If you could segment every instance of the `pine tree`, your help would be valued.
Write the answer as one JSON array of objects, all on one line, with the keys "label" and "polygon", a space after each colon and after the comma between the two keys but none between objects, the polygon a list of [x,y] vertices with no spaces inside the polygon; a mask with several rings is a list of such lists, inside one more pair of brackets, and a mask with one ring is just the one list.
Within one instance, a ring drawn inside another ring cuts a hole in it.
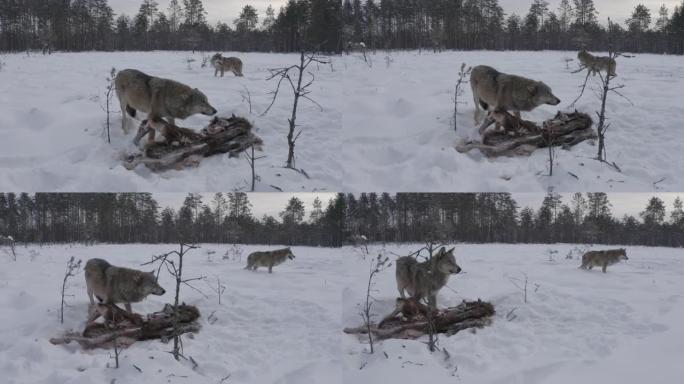
[{"label": "pine tree", "polygon": [[597,17],[598,13],[595,8],[594,1],[592,0],[573,0],[574,4],[574,9],[575,23],[581,28],[585,29],[589,26],[597,25]]},{"label": "pine tree", "polygon": [[560,23],[561,27],[561,31],[564,33],[568,32],[571,22],[573,13],[573,9],[570,4],[569,0],[561,0],[558,10],[558,16]]}]

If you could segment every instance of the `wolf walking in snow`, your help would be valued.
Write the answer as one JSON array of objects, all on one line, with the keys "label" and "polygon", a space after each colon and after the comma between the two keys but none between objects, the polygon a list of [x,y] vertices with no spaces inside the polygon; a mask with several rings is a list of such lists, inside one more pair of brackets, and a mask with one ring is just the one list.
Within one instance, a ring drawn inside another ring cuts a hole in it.
[{"label": "wolf walking in snow", "polygon": [[126,310],[132,314],[131,303],[141,301],[150,294],[158,295],[162,295],[166,292],[158,283],[156,278],[153,272],[145,272],[137,270],[114,266],[110,264],[104,259],[94,258],[87,261],[85,268],[85,276],[88,296],[92,307],[95,303],[93,296],[97,297],[101,303],[108,304],[125,303]]},{"label": "wolf walking in snow", "polygon": [[[428,298],[428,302],[436,307],[436,298],[438,291],[444,287],[449,279],[450,275],[460,273],[461,269],[455,260],[453,252],[454,248],[447,251],[443,246],[437,254],[427,261],[423,262],[418,262],[415,258],[408,256],[399,257],[396,261],[396,279],[397,285],[401,298],[405,298],[404,290],[413,298],[417,300]],[[431,295],[430,299],[427,295]]]},{"label": "wolf walking in snow", "polygon": [[259,267],[268,267],[269,273],[272,273],[272,268],[277,265],[281,264],[287,260],[287,259],[294,260],[295,256],[289,247],[287,248],[271,251],[259,251],[249,254],[247,261],[247,265],[245,269],[255,270]]},{"label": "wolf walking in snow", "polygon": [[589,72],[593,74],[594,76],[601,71],[605,71],[609,76],[613,77],[617,76],[616,71],[616,62],[614,58],[608,57],[603,57],[595,56],[589,53],[585,50],[583,50],[578,53],[578,59],[580,62],[582,68],[587,68]]},{"label": "wolf walking in snow", "polygon": [[122,114],[122,128],[127,134],[126,115],[136,117],[137,110],[147,113],[148,127],[153,128],[149,133],[148,141],[153,143],[155,136],[155,129],[163,130],[164,124],[159,123],[159,119],[166,119],[168,123],[175,125],[175,119],[185,119],[195,114],[203,114],[209,116],[216,114],[217,110],[209,104],[207,97],[200,90],[172,80],[150,76],[140,71],[132,69],[126,69],[119,72],[115,79],[115,85],[118,98],[120,102]]},{"label": "wolf walking in snow", "polygon": [[216,53],[210,60],[211,65],[215,68],[215,78],[220,71],[222,77],[224,77],[224,72],[230,71],[236,76],[241,77],[243,76],[242,72],[243,64],[239,58],[235,57],[230,57],[224,58],[221,53]]},{"label": "wolf walking in snow", "polygon": [[[470,80],[475,106],[475,121],[479,123],[481,107],[486,111],[501,112],[513,111],[516,117],[520,118],[520,111],[530,111],[544,104],[557,105],[562,101],[554,95],[550,87],[542,82],[499,72],[492,67],[481,65],[472,69]],[[485,121],[479,129],[479,133],[483,134],[486,128],[496,121],[488,115]],[[498,121],[496,129],[500,128]]]},{"label": "wolf walking in snow", "polygon": [[590,270],[595,266],[598,267],[602,267],[602,272],[606,274],[607,267],[623,260],[628,260],[625,248],[618,249],[597,251],[589,251],[582,256],[582,264],[579,268]]}]

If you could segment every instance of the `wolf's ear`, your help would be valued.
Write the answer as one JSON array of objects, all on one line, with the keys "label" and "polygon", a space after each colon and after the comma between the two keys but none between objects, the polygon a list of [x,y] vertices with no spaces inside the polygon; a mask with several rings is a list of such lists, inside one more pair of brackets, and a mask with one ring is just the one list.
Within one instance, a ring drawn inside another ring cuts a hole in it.
[{"label": "wolf's ear", "polygon": [[536,83],[534,84],[532,84],[527,87],[528,92],[532,95],[536,95],[538,91],[538,84]]},{"label": "wolf's ear", "polygon": [[453,247],[446,252],[447,253],[452,253],[454,251],[455,247]]}]

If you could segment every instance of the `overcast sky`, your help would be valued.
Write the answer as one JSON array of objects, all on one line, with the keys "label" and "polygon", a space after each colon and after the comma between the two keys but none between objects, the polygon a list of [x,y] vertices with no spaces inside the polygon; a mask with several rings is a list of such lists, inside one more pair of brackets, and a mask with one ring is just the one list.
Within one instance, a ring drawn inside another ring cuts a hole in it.
[{"label": "overcast sky", "polygon": [[[285,4],[287,0],[202,0],[208,15],[208,19],[213,25],[218,21],[228,22],[231,26],[233,20],[237,17],[241,8],[248,4],[254,6],[259,13],[260,22],[268,5],[271,4],[277,12],[279,7]],[[599,13],[599,19],[602,24],[606,24],[607,16],[621,23],[628,18],[637,4],[645,4],[651,11],[654,23],[657,16],[658,10],[663,3],[672,11],[675,5],[681,4],[681,0],[593,0]],[[498,0],[507,14],[516,13],[522,16],[528,12],[532,0]],[[122,13],[133,15],[138,12],[141,0],[109,0],[110,4],[117,14]],[[556,11],[560,0],[547,0],[550,4],[550,10]],[[158,0],[160,10],[166,10],[169,0]]]},{"label": "overcast sky", "polygon": [[[663,200],[665,203],[667,214],[667,219],[669,219],[669,213],[671,212],[674,200],[678,195],[684,201],[684,193],[608,193],[608,198],[612,205],[612,212],[614,217],[621,218],[626,214],[632,215],[639,218],[639,214],[647,205],[648,201],[651,197],[656,196]],[[545,195],[533,193],[515,193],[511,195],[518,203],[521,208],[528,206],[535,209],[540,207]],[[570,203],[573,193],[561,193],[563,203]]]}]

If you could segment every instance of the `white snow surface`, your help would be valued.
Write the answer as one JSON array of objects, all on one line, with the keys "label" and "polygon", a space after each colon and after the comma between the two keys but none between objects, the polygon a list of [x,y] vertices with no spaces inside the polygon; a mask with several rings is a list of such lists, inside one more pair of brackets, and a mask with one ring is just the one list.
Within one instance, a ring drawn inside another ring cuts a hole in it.
[{"label": "white snow surface", "polygon": [[[462,84],[463,91],[459,101],[458,130],[453,131],[454,90],[461,64],[465,63],[469,66],[488,65],[504,72],[544,81],[562,101],[558,106],[545,105],[523,115],[524,119],[540,122],[553,117],[558,110],[573,111],[569,106],[579,93],[587,72],[571,74],[578,66],[575,52],[497,52],[485,51],[432,53],[428,51],[391,52],[388,68],[385,50],[371,55],[372,67],[357,54],[343,56],[345,87],[343,113],[343,139],[345,168],[343,179],[346,190],[357,192],[374,190],[408,192],[472,192],[493,191],[523,192],[546,191],[550,185],[562,192],[623,191],[627,192],[676,191],[684,189],[684,178],[679,176],[684,164],[684,154],[680,135],[684,113],[679,101],[684,90],[684,56],[638,55],[634,58],[618,58],[616,85],[624,84],[625,88],[617,90],[635,104],[615,94],[609,96],[607,110],[610,126],[606,135],[608,161],[616,163],[622,172],[595,160],[597,148],[593,141],[584,142],[569,150],[558,150],[553,177],[548,177],[548,150],[537,150],[531,157],[487,159],[477,149],[467,154],[459,154],[454,147],[466,139],[479,139],[473,118],[474,106],[470,84]],[[594,91],[600,86],[598,76],[590,79],[584,95],[575,106],[578,111],[587,113],[597,122],[596,112],[601,108]],[[565,57],[575,59],[566,70]]]},{"label": "white snow surface", "polygon": [[[563,102],[557,107],[543,106],[523,117],[539,122],[554,116],[557,110],[569,111],[585,75],[571,73],[578,65],[575,59],[566,70],[563,58],[575,58],[575,52],[462,52],[392,51],[388,68],[383,50],[369,56],[373,66],[365,63],[358,53],[332,57],[333,65],[313,65],[309,70],[316,76],[309,95],[323,107],[301,99],[296,123],[303,131],[296,145],[296,167],[304,169],[310,177],[283,168],[287,155],[287,120],[291,114],[292,92],[286,83],[270,113],[260,116],[270,102],[275,81],[266,81],[269,69],[298,63],[297,54],[225,53],[243,59],[245,77],[214,78],[212,68],[200,68],[202,54],[186,52],[57,53],[51,56],[11,54],[1,56],[6,65],[0,72],[0,184],[4,190],[39,191],[143,191],[150,192],[248,190],[251,177],[246,159],[215,156],[204,160],[199,168],[154,173],[141,166],[130,172],[120,164],[123,157],[135,149],[131,143],[134,134],[122,135],[118,102],[114,96],[111,145],[103,137],[105,80],[111,68],[136,68],[153,75],[175,79],[204,91],[221,116],[240,115],[252,121],[265,143],[263,154],[268,157],[257,161],[258,191],[304,191],[473,192],[494,191],[525,192],[546,191],[550,185],[560,192],[595,191],[651,192],[684,190],[684,179],[678,175],[684,164],[680,133],[684,112],[679,103],[684,87],[684,57],[653,55],[619,58],[615,85],[626,85],[618,91],[634,103],[612,93],[606,111],[611,125],[607,133],[608,160],[617,164],[622,172],[594,160],[597,148],[593,141],[584,142],[569,150],[558,150],[554,176],[548,177],[547,151],[541,149],[529,157],[488,159],[476,151],[460,155],[454,147],[464,140],[477,137],[473,118],[474,106],[469,85],[463,83],[457,133],[452,127],[454,85],[462,62],[471,66],[487,64],[500,70],[546,82]],[[596,118],[598,77],[591,78],[586,92],[575,108]],[[178,123],[191,128],[203,128],[210,118],[199,115]],[[243,96],[246,88],[251,92],[252,114]],[[195,59],[188,71],[186,58]]]},{"label": "white snow surface", "polygon": [[[369,245],[369,255],[364,261],[358,248],[292,247],[296,259],[276,267],[270,276],[264,268],[254,272],[243,269],[247,253],[279,246],[243,246],[242,260],[224,260],[220,258],[231,245],[206,244],[186,256],[185,277],[206,276],[208,281],[194,282],[208,297],[184,286],[180,299],[200,308],[202,329],[192,338],[184,336],[185,354],[199,362],[196,371],[189,362],[176,362],[168,352],[172,346],[156,341],[139,342],[122,352],[120,369],[113,369],[109,350],[83,351],[75,345],[53,346],[47,339],[84,327],[88,303],[82,271],[69,282],[64,325],[59,324],[58,311],[63,270],[69,258],[103,257],[116,265],[138,268],[153,255],[174,250],[176,245],[152,245],[40,246],[17,247],[17,262],[11,261],[11,254],[0,249],[0,340],[0,369],[5,383],[95,383],[105,382],[186,383],[216,383],[230,375],[224,382],[245,384],[354,383],[493,383],[551,383],[604,382],[669,384],[679,382],[684,372],[680,359],[684,351],[684,249],[626,247],[630,260],[610,267],[607,273],[580,270],[577,250],[572,261],[564,258],[576,245],[484,245],[456,244],[456,258],[464,273],[452,277],[438,296],[439,307],[454,306],[464,300],[483,299],[494,303],[496,310],[492,325],[476,332],[464,331],[450,337],[440,336],[439,347],[447,352],[429,353],[424,339],[380,341],[370,356],[365,338],[341,333],[343,327],[360,325],[359,305],[363,302],[372,254],[384,253],[391,258],[417,250],[421,245]],[[390,312],[397,294],[393,267],[378,274],[373,290],[375,321]],[[168,275],[162,274],[159,282],[168,290],[165,296],[149,296],[144,302],[132,304],[138,313],[154,312],[172,300],[173,283]],[[528,275],[528,304],[510,279],[522,277],[523,272]],[[221,306],[213,289],[217,276],[226,287]],[[550,262],[549,249],[558,251]],[[211,313],[218,320],[212,324],[208,319]],[[513,320],[506,315],[513,310]]]},{"label": "white snow surface", "polygon": [[[274,107],[264,117],[259,116],[270,103],[276,81],[266,81],[270,69],[298,64],[299,56],[290,54],[225,53],[226,56],[239,56],[244,64],[244,77],[235,77],[231,73],[215,78],[212,66],[201,68],[202,54],[189,52],[91,52],[87,53],[56,53],[50,56],[17,54],[2,55],[2,60],[6,65],[0,72],[0,180],[2,190],[36,191],[101,192],[125,191],[166,192],[250,190],[251,172],[245,157],[232,158],[222,155],[204,159],[198,168],[153,173],[141,164],[133,171],[126,170],[121,164],[126,154],[137,151],[132,143],[139,121],[128,121],[132,132],[125,136],[121,128],[121,117],[118,99],[112,94],[111,145],[104,134],[106,80],[112,67],[118,69],[135,68],[154,76],[174,79],[203,91],[220,116],[242,115],[254,124],[256,134],[264,140],[263,153],[256,153],[267,158],[257,160],[257,173],[261,178],[256,191],[276,191],[274,186],[286,191],[305,192],[326,190],[335,192],[341,188],[338,155],[340,143],[341,117],[335,98],[339,85],[339,73],[324,65],[309,67],[315,78],[308,96],[320,103],[322,109],[306,100],[300,101],[296,123],[302,132],[296,144],[296,167],[305,170],[310,179],[299,173],[282,168],[287,158],[287,132],[293,97],[289,84],[284,83]],[[196,114],[185,121],[177,120],[178,125],[196,129],[206,126],[212,118]],[[247,92],[251,93],[252,113],[246,100]],[[195,59],[189,71],[185,60],[189,58]]]},{"label": "white snow surface", "polygon": [[[456,245],[456,258],[464,273],[451,277],[446,287],[440,291],[437,301],[440,307],[456,306],[463,300],[487,300],[497,309],[492,325],[475,332],[463,331],[451,337],[439,336],[439,347],[443,350],[431,354],[426,345],[427,337],[417,340],[387,340],[377,343],[375,353],[371,356],[365,338],[349,335],[344,338],[345,382],[361,384],[382,382],[395,383],[518,383],[523,384],[599,382],[636,384],[645,382],[663,384],[680,382],[684,372],[680,359],[684,352],[684,249],[626,247],[630,260],[610,267],[605,275],[595,268],[591,271],[578,269],[577,251],[572,261],[564,258],[576,246],[570,245],[492,245]],[[349,327],[361,325],[360,306],[364,297],[370,261],[357,263],[352,274],[354,281],[344,292],[344,326]],[[392,310],[397,293],[394,272],[392,268],[379,274],[374,288],[376,322]],[[523,272],[528,276],[528,302],[524,304],[522,292],[511,283],[510,279],[524,279]],[[390,246],[384,253],[406,254],[419,249],[420,245]],[[549,249],[559,251],[549,260]],[[510,311],[515,318],[509,321],[507,316]],[[610,249],[605,246],[596,246],[592,249]],[[370,254],[381,252],[377,247]]]},{"label": "white snow surface", "polygon": [[[247,255],[256,250],[276,249],[276,246],[244,246],[242,260],[221,260],[229,245],[205,245],[185,256],[184,274],[187,278],[206,276],[207,280],[191,282],[209,298],[186,286],[181,290],[181,301],[199,307],[201,330],[191,338],[183,336],[184,355],[192,358],[200,365],[194,371],[190,362],[176,362],[170,353],[172,343],[164,344],[157,340],[137,343],[122,352],[120,369],[114,369],[110,351],[99,349],[83,351],[77,345],[53,346],[47,340],[69,330],[82,330],[86,322],[88,303],[83,272],[69,280],[67,291],[69,307],[65,311],[64,325],[60,324],[58,317],[61,285],[66,262],[72,255],[85,261],[93,257],[105,258],[112,264],[151,271],[149,266],[139,266],[154,255],[177,249],[177,245],[100,245],[91,247],[77,246],[19,247],[16,264],[0,250],[0,359],[1,382],[9,384],[32,383],[111,383],[113,378],[118,383],[216,383],[229,376],[223,383],[259,384],[264,383],[290,384],[299,383],[341,383],[341,292],[344,281],[340,262],[343,250],[292,247],[296,259],[275,267],[271,275],[262,267],[255,272],[244,269]],[[145,301],[131,305],[134,311],[142,314],[161,310],[164,304],[173,302],[174,283],[168,273],[161,273],[159,282],[168,292],[163,296],[149,296]],[[226,287],[220,306],[215,290],[218,277]],[[208,317],[213,314],[217,320],[211,324]],[[210,256],[205,253],[210,250],[217,252]],[[143,371],[135,370],[133,363]]]}]

